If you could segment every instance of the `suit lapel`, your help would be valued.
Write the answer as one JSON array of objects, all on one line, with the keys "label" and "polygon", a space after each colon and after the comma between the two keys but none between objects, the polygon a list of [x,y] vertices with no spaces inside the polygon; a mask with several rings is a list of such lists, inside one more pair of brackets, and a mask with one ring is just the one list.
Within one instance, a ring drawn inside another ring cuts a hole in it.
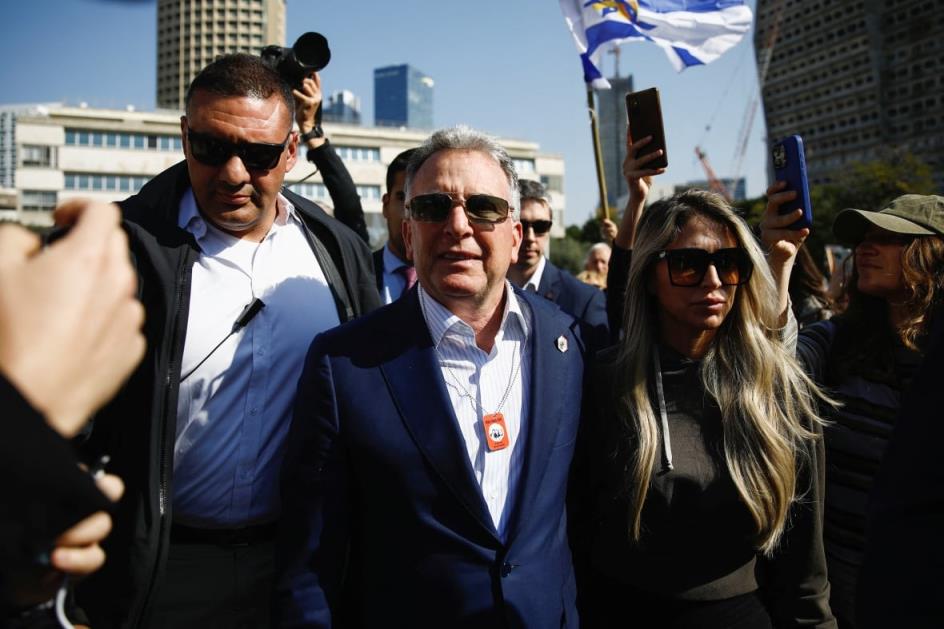
[{"label": "suit lapel", "polygon": [[560,293],[560,271],[547,259],[540,283],[537,292],[547,299],[556,303],[558,297]]},{"label": "suit lapel", "polygon": [[[567,354],[557,349],[557,339],[562,335],[569,336],[566,327],[557,323],[557,319],[539,315],[536,307],[532,309],[532,325],[531,365],[529,414],[527,418],[527,433],[526,448],[523,464],[523,473],[518,491],[518,499],[513,508],[511,525],[508,529],[508,546],[512,544],[524,520],[531,511],[531,506],[540,492],[542,483],[556,438],[562,422],[561,409],[566,408],[564,382],[569,362]],[[569,351],[580,351],[575,347],[571,347]]]},{"label": "suit lapel", "polygon": [[409,333],[411,337],[406,349],[380,368],[407,428],[421,452],[467,510],[495,539],[499,538],[473,472],[444,381],[434,347],[419,305],[418,291],[414,289],[404,298],[397,302],[403,315],[402,324],[394,328]]}]

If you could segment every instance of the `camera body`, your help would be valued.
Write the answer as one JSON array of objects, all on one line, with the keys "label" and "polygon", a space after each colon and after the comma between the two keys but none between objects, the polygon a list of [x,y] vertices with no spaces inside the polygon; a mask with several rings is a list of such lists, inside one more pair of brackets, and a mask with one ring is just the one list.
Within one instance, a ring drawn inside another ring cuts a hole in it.
[{"label": "camera body", "polygon": [[289,48],[273,45],[263,48],[260,55],[264,63],[276,70],[289,85],[296,89],[300,89],[304,78],[308,76],[313,72],[319,71],[328,65],[331,55],[327,40],[324,36],[315,32],[307,32],[300,36],[293,46]]}]

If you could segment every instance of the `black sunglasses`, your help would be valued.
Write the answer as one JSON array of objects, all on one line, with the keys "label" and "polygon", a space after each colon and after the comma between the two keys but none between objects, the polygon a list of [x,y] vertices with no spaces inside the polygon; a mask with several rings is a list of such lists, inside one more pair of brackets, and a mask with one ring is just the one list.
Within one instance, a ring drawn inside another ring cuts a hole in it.
[{"label": "black sunglasses", "polygon": [[698,286],[702,283],[709,266],[714,266],[722,285],[733,286],[747,283],[753,271],[753,263],[744,248],[724,248],[711,253],[702,249],[690,248],[666,250],[658,252],[658,260],[666,259],[668,267],[670,283],[675,286],[686,287]]},{"label": "black sunglasses", "polygon": [[526,233],[529,228],[533,229],[535,235],[542,235],[549,232],[553,224],[551,220],[542,220],[530,221],[522,219],[520,223],[522,227],[522,231]]},{"label": "black sunglasses", "polygon": [[508,218],[510,207],[508,201],[498,197],[484,194],[473,194],[464,199],[457,199],[446,193],[431,193],[413,197],[406,205],[410,218],[422,222],[442,222],[447,219],[453,207],[458,204],[462,206],[470,222],[482,224],[499,224]]},{"label": "black sunglasses", "polygon": [[233,143],[205,134],[188,129],[187,136],[191,155],[200,162],[209,166],[219,166],[225,163],[235,154],[240,158],[248,170],[268,170],[274,168],[278,163],[291,135],[291,130],[286,140],[279,144],[263,143],[259,142],[251,143],[247,142]]}]

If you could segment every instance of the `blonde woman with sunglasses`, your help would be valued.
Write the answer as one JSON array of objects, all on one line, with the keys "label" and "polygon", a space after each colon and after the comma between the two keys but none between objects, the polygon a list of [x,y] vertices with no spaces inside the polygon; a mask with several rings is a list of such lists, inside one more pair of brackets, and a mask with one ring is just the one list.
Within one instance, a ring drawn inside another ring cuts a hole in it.
[{"label": "blonde woman with sunglasses", "polygon": [[717,193],[691,190],[642,210],[650,176],[663,172],[646,166],[659,152],[635,158],[649,140],[629,144],[624,169],[631,193],[610,266],[611,299],[625,295],[621,342],[599,356],[587,398],[595,405],[585,429],[573,490],[585,499],[574,537],[579,551],[584,619],[589,627],[641,626],[753,629],[800,626],[832,627],[822,541],[822,446],[816,402],[822,396],[793,358],[795,334],[784,331],[786,300],[777,298],[783,269],[792,262],[804,233],[771,253],[769,265],[746,225]]}]

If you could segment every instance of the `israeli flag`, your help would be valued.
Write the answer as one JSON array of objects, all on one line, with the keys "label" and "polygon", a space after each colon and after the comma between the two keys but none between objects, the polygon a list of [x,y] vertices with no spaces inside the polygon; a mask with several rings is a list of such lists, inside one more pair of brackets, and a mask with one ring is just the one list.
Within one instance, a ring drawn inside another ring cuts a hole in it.
[{"label": "israeli flag", "polygon": [[753,17],[750,8],[741,0],[559,0],[562,12],[580,53],[586,82],[596,88],[611,87],[598,69],[599,60],[607,43],[618,44],[629,41],[650,41],[662,48],[678,72],[690,66],[710,63],[739,42],[750,27]]}]

